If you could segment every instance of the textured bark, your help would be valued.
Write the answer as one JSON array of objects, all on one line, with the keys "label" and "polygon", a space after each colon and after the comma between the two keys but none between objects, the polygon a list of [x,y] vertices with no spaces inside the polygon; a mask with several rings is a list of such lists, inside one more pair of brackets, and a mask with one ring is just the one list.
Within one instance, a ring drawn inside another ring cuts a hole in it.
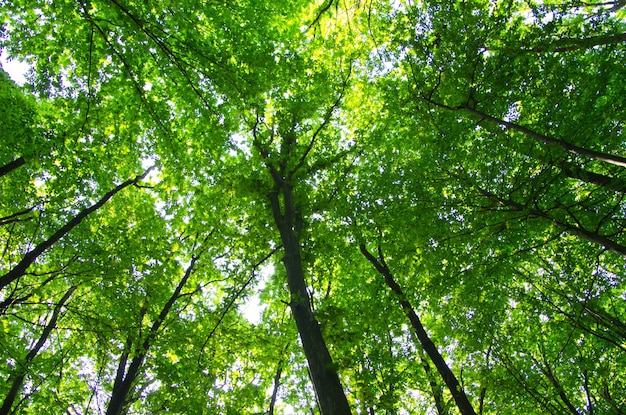
[{"label": "textured bark", "polygon": [[28,353],[23,363],[15,376],[9,379],[11,386],[8,393],[3,402],[2,407],[0,407],[0,415],[7,415],[11,413],[11,409],[21,389],[30,364],[37,355],[48,339],[49,335],[56,326],[61,310],[77,287],[72,285],[66,292],[58,304],[56,304],[51,317],[34,347]]},{"label": "textured bark", "polygon": [[390,270],[385,262],[379,246],[379,258],[374,257],[367,249],[364,244],[360,244],[360,248],[361,252],[366,258],[384,278],[386,284],[397,297],[402,308],[408,317],[418,339],[422,347],[437,369],[453,398],[457,407],[462,415],[476,415],[475,411],[456,377],[443,358],[425,330],[417,314],[407,299],[403,291],[394,279]]},{"label": "textured bark", "polygon": [[0,166],[0,177],[1,177],[7,174],[20,167],[26,163],[25,159],[22,157],[18,157],[18,158],[2,166]]},{"label": "textured bark", "polygon": [[51,236],[39,244],[25,255],[21,261],[12,269],[7,273],[0,277],[0,290],[25,274],[27,269],[33,264],[38,257],[62,238],[82,222],[86,217],[100,208],[110,199],[116,194],[128,186],[135,185],[141,180],[145,178],[151,169],[149,169],[141,175],[131,180],[124,182],[105,194],[97,203],[84,209],[75,216]]},{"label": "textured bark", "polygon": [[293,198],[293,189],[280,177],[276,171],[272,170],[277,189],[269,195],[274,219],[281,236],[284,252],[283,260],[286,271],[288,285],[290,293],[290,307],[303,345],[321,414],[326,415],[345,415],[352,414],[342,386],[331,357],[322,335],[320,327],[311,309],[310,297],[306,288],[306,284],[300,249],[300,235],[302,224],[302,217]]}]

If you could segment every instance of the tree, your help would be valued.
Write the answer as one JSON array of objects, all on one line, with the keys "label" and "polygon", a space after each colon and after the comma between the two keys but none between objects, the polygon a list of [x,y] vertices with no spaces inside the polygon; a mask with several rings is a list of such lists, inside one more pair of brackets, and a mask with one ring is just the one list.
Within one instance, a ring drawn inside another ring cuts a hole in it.
[{"label": "tree", "polygon": [[256,414],[541,413],[608,414],[624,412],[626,381],[624,257],[626,253],[624,124],[625,119],[624,2],[483,1],[357,2],[320,1],[152,2],[101,0],[75,3],[29,0],[0,7],[2,55],[28,62],[31,69],[21,88],[0,72],[0,132],[6,145],[0,147],[0,338],[3,411],[7,413],[62,412],[69,414],[218,413]]}]

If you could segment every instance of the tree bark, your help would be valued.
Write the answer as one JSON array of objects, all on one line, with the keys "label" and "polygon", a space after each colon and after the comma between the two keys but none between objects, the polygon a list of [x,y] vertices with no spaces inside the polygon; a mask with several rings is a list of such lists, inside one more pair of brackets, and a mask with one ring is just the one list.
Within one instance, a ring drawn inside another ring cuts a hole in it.
[{"label": "tree bark", "polygon": [[37,355],[48,339],[49,335],[56,326],[61,310],[77,287],[72,285],[66,292],[60,301],[55,306],[51,317],[34,347],[28,353],[21,367],[17,371],[14,377],[9,379],[11,386],[8,393],[3,402],[2,407],[0,407],[0,415],[7,415],[11,413],[11,409],[21,389],[30,364]]},{"label": "tree bark", "polygon": [[25,255],[21,261],[12,269],[7,273],[0,277],[0,290],[24,275],[26,271],[35,261],[39,256],[51,247],[68,233],[81,223],[87,216],[100,208],[118,192],[131,185],[135,185],[141,180],[145,178],[152,168],[144,172],[141,176],[138,176],[119,185],[107,193],[95,204],[84,209],[75,216],[62,227],[46,240],[40,243]]},{"label": "tree bark", "polygon": [[443,358],[425,330],[417,314],[412,307],[401,288],[395,280],[382,255],[382,252],[379,246],[379,258],[374,257],[367,249],[364,244],[360,244],[359,248],[365,257],[384,278],[385,283],[397,297],[399,302],[409,319],[422,347],[437,369],[452,396],[455,401],[457,407],[462,415],[477,415],[456,377]]},{"label": "tree bark", "polygon": [[20,156],[12,161],[2,166],[0,166],[0,177],[1,177],[9,173],[25,164],[26,162],[24,158]]},{"label": "tree bark", "polygon": [[347,415],[352,413],[333,362],[321,332],[320,326],[311,309],[310,297],[306,288],[306,284],[300,249],[300,234],[302,226],[302,216],[293,198],[293,189],[275,170],[271,169],[276,188],[269,196],[275,223],[280,233],[284,251],[284,263],[290,295],[290,307],[303,345],[321,414],[326,415]]},{"label": "tree bark", "polygon": [[135,355],[127,369],[126,368],[127,359],[130,352],[130,341],[127,345],[127,349],[121,358],[118,368],[116,378],[110,400],[107,408],[106,415],[120,415],[126,403],[134,382],[137,376],[151,345],[159,330],[188,280],[199,257],[195,256],[187,268],[183,277],[179,283],[150,329],[140,348]]}]

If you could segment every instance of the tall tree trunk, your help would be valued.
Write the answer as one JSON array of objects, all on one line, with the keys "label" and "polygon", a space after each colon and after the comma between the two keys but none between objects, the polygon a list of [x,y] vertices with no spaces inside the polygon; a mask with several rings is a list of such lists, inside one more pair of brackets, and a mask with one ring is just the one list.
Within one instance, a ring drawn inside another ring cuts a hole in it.
[{"label": "tall tree trunk", "polygon": [[365,257],[384,278],[386,284],[392,291],[396,295],[401,306],[408,317],[422,347],[437,369],[439,373],[456,403],[457,407],[462,415],[477,415],[456,377],[443,358],[425,330],[418,316],[407,299],[401,288],[394,279],[392,274],[385,261],[380,246],[378,250],[379,258],[374,257],[367,249],[364,244],[360,244],[359,248]]},{"label": "tall tree trunk", "polygon": [[423,367],[430,386],[433,397],[438,415],[445,415],[449,412],[446,409],[445,401],[442,393],[443,389],[441,385],[436,382],[431,373],[431,367],[429,362],[424,357],[421,353],[419,357]]},{"label": "tall tree trunk", "polygon": [[[302,216],[293,198],[293,188],[273,170],[273,177],[276,185],[275,190],[269,195],[274,219],[281,236],[284,252],[283,260],[286,271],[288,285],[290,292],[290,307],[303,345],[321,414],[326,415],[345,415],[352,413],[333,362],[321,332],[320,326],[311,309],[310,297],[306,288],[306,281],[301,258],[300,245],[300,234],[302,226]],[[283,202],[281,207],[281,198]]]},{"label": "tall tree trunk", "polygon": [[20,167],[26,163],[25,159],[22,157],[18,157],[12,161],[2,166],[0,166],[0,177],[1,177],[7,174]]},{"label": "tall tree trunk", "polygon": [[188,280],[199,257],[200,256],[194,256],[186,270],[184,275],[157,318],[151,327],[139,350],[126,370],[127,357],[130,352],[130,342],[127,347],[119,363],[115,383],[114,381],[113,391],[107,408],[106,415],[120,415],[127,401],[128,397],[131,392],[133,383],[137,376],[152,343],[175,302],[180,296],[181,292]]},{"label": "tall tree trunk", "polygon": [[141,175],[136,177],[121,184],[105,194],[98,202],[91,206],[82,210],[62,227],[46,240],[40,243],[27,253],[17,265],[7,273],[0,277],[0,290],[24,275],[26,271],[39,256],[52,246],[83,221],[87,216],[100,208],[117,193],[129,186],[135,185],[141,180],[145,178],[152,168],[150,168]]},{"label": "tall tree trunk", "polygon": [[30,364],[37,355],[48,339],[49,335],[56,326],[61,310],[77,287],[72,285],[66,292],[60,301],[55,306],[51,317],[34,347],[28,353],[21,367],[17,371],[14,377],[8,379],[11,385],[8,393],[3,402],[2,407],[0,407],[0,415],[7,415],[11,413],[11,409],[21,389]]}]

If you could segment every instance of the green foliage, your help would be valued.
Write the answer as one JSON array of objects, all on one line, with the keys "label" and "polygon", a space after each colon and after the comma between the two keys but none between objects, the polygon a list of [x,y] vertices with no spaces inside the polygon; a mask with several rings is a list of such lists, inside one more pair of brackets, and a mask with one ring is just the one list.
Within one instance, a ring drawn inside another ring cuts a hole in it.
[{"label": "green foliage", "polygon": [[[626,397],[625,167],[626,73],[624,2],[521,1],[307,2],[254,0],[229,2],[41,1],[2,2],[0,40],[1,51],[32,66],[22,88],[0,72],[0,275],[12,271],[28,253],[117,186],[155,166],[145,178],[119,192],[36,258],[21,276],[0,290],[0,406],[17,374],[26,373],[11,413],[104,413],[119,391],[119,375],[132,377],[122,414],[267,414],[274,394],[273,413],[314,413],[318,410],[306,358],[289,307],[290,297],[282,255],[284,237],[276,225],[274,200],[299,240],[306,289],[327,346],[354,414],[458,413],[452,395],[416,339],[406,314],[382,277],[362,255],[358,246],[379,247],[381,255],[478,414],[622,414]],[[58,308],[55,329],[45,334],[46,324]],[[77,288],[61,308],[58,301],[73,286]],[[129,375],[132,359],[140,359],[139,372]],[[250,304],[258,304],[258,317],[249,317]],[[40,338],[45,342],[33,357],[29,355]]]}]

